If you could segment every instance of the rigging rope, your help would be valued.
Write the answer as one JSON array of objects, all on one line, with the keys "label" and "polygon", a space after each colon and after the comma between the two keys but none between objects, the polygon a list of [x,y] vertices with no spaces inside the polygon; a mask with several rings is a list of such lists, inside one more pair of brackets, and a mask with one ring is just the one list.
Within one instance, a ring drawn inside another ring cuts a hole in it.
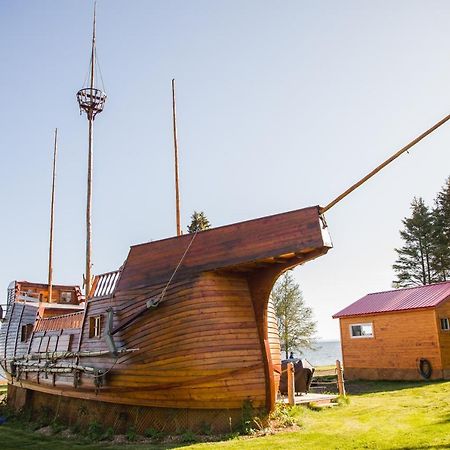
[{"label": "rigging rope", "polygon": [[161,293],[161,295],[159,301],[162,301],[168,288],[170,285],[178,270],[185,258],[198,233],[199,230],[196,230],[185,251],[177,265],[172,275],[164,288]]}]

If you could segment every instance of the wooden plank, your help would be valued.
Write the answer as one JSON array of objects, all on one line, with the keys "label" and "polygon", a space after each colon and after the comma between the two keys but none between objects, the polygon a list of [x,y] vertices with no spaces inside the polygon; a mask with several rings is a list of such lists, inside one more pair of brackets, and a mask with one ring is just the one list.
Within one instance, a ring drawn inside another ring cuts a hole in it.
[{"label": "wooden plank", "polygon": [[[177,274],[177,279],[181,279],[186,276],[209,270],[213,270],[251,261],[255,261],[299,251],[306,247],[316,249],[325,247],[322,237],[321,226],[317,207],[313,207],[277,215],[212,229],[199,233]],[[117,287],[118,292],[142,286],[156,284],[169,279],[193,236],[188,234],[180,237],[157,241],[132,247],[124,266],[120,281]]]}]

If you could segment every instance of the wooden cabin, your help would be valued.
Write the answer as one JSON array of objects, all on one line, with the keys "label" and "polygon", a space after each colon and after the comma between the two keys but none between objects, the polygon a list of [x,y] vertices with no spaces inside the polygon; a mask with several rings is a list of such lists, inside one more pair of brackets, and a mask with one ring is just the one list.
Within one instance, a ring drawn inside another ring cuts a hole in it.
[{"label": "wooden cabin", "polygon": [[450,379],[450,281],[430,285],[368,294],[334,315],[340,322],[341,344],[346,379],[391,380]]}]

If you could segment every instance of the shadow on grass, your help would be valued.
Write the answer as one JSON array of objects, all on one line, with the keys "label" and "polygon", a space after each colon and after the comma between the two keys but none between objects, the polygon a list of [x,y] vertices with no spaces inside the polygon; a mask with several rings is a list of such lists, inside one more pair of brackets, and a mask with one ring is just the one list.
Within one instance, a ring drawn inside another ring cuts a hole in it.
[{"label": "shadow on grass", "polygon": [[446,382],[441,380],[437,381],[377,381],[355,380],[345,382],[347,393],[355,396],[360,395],[374,393],[397,391],[405,389],[418,388],[430,385],[441,384]]}]

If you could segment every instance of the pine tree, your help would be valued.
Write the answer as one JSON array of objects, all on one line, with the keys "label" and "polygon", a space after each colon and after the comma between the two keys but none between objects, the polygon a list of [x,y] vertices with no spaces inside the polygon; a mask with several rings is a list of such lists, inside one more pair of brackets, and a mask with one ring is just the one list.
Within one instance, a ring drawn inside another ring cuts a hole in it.
[{"label": "pine tree", "polygon": [[433,267],[433,262],[434,258],[433,253],[434,246],[433,235],[433,222],[431,214],[428,208],[425,204],[422,198],[415,198],[411,204],[412,213],[411,217],[403,219],[404,230],[400,231],[401,237],[405,243],[403,247],[395,250],[398,254],[398,258],[393,266],[394,271],[396,272],[397,278],[392,284],[396,287],[406,287],[424,285],[429,284],[438,280]]},{"label": "pine tree", "polygon": [[433,268],[437,275],[438,281],[445,281],[450,279],[450,176],[437,196],[435,202],[435,207],[432,212],[433,222],[433,235],[434,247],[433,251],[434,255],[433,262]]},{"label": "pine tree", "polygon": [[199,212],[195,211],[194,212],[191,217],[191,223],[188,227],[188,233],[194,233],[197,231],[202,231],[211,228],[211,225],[209,221],[203,211]]},{"label": "pine tree", "polygon": [[313,319],[313,313],[311,308],[306,306],[299,285],[295,282],[291,273],[287,271],[277,282],[274,287],[271,294],[270,299],[273,303],[279,324],[279,330],[282,350],[284,350],[287,359],[290,351],[304,349],[313,347],[313,341],[316,330],[316,323]]}]

